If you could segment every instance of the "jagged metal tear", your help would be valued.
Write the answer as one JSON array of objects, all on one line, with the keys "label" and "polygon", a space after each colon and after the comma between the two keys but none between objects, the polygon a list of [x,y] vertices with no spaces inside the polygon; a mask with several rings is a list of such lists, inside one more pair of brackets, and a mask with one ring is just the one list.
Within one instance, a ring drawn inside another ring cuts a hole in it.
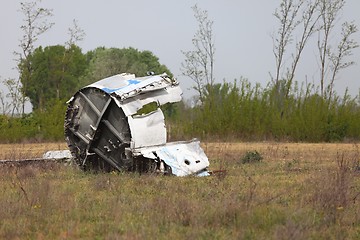
[{"label": "jagged metal tear", "polygon": [[[207,169],[209,165],[208,159],[200,146],[200,142],[196,140],[185,142],[177,142],[167,143],[166,136],[166,128],[163,113],[159,107],[164,104],[182,101],[181,100],[182,91],[177,82],[171,79],[165,74],[137,78],[132,74],[128,74],[124,73],[109,77],[94,83],[84,88],[97,89],[102,91],[110,96],[119,108],[121,108],[125,115],[130,129],[131,137],[130,143],[126,151],[131,153],[135,157],[143,156],[143,157],[157,161],[162,161],[167,165],[171,167],[172,174],[177,176],[196,175],[203,176],[208,175]],[[146,114],[138,115],[137,113],[145,104],[156,102],[158,106],[156,110]],[[95,149],[100,156],[106,160],[106,158],[99,149]],[[90,143],[95,133],[89,132],[88,134]],[[95,154],[90,151],[85,154]],[[111,157],[112,165],[115,162]],[[74,101],[71,98],[69,102]],[[98,130],[93,128],[94,132]]]},{"label": "jagged metal tear", "polygon": [[176,142],[168,143],[164,145],[160,146],[149,147],[134,149],[134,155],[142,155],[147,158],[154,159],[158,158],[164,161],[167,165],[171,167],[172,173],[177,176],[185,176],[193,174],[200,176],[208,176],[209,174],[207,170],[209,163],[208,159],[200,145],[200,142],[196,139],[186,142]]}]

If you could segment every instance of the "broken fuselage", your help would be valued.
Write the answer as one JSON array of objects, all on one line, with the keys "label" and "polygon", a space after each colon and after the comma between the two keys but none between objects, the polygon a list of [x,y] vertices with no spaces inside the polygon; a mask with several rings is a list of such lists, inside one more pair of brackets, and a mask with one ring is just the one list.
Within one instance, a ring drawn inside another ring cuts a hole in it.
[{"label": "broken fuselage", "polygon": [[[173,174],[177,176],[196,175],[202,176],[208,174],[209,161],[197,140],[167,143],[167,136],[164,115],[160,107],[162,105],[181,101],[182,92],[178,83],[165,74],[142,77],[136,77],[132,74],[119,74],[101,80],[79,90],[69,101],[65,121],[65,137],[70,150],[77,164],[84,170],[109,171],[115,170],[138,171],[142,172],[147,171]],[[153,103],[157,106],[149,112],[142,113],[143,107]]]}]

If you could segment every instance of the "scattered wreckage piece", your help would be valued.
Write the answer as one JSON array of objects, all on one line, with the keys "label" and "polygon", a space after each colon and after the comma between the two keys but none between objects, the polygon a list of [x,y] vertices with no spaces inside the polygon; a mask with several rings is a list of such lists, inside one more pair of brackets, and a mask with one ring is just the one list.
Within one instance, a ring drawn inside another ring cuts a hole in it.
[{"label": "scattered wreckage piece", "polygon": [[[79,90],[69,101],[65,119],[65,135],[68,146],[75,161],[83,170],[106,171],[118,170],[146,172],[158,172],[172,174],[178,176],[196,175],[201,176],[209,175],[208,169],[209,161],[201,147],[200,142],[196,139],[189,141],[167,143],[167,136],[163,111],[159,108],[162,104],[180,102],[182,93],[178,83],[165,74],[142,77],[137,77],[133,74],[123,73],[103,79]],[[155,110],[151,106],[155,105]]]},{"label": "scattered wreckage piece", "polygon": [[71,152],[68,150],[57,150],[53,151],[48,151],[44,153],[42,159],[55,160],[62,160],[71,159],[72,157]]},{"label": "scattered wreckage piece", "polygon": [[56,151],[48,151],[44,153],[42,157],[37,158],[17,159],[0,160],[0,164],[10,164],[22,166],[32,164],[42,164],[46,162],[60,162],[65,161],[65,162],[72,158],[71,152],[68,150],[58,150]]}]

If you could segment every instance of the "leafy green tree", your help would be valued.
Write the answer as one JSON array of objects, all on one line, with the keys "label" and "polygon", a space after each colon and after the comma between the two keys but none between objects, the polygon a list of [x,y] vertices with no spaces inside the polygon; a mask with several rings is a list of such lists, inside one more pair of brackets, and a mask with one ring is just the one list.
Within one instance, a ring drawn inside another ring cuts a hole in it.
[{"label": "leafy green tree", "polygon": [[168,68],[164,65],[160,64],[159,59],[152,52],[148,51],[140,51],[134,48],[125,48],[121,49],[117,48],[111,48],[99,47],[94,50],[87,53],[87,59],[89,63],[88,69],[86,73],[82,78],[81,83],[84,86],[99,80],[116,74],[123,73],[132,73],[138,76],[145,76],[149,72],[153,72],[156,74],[160,74],[165,72],[169,75],[172,76],[172,75]]},{"label": "leafy green tree", "polygon": [[[79,85],[79,79],[84,73],[87,66],[86,61],[86,57],[78,46],[72,45],[68,48],[61,45],[56,45],[43,48],[39,47],[29,56],[27,60],[22,62],[19,66],[20,66],[21,73],[20,77],[23,85],[26,85],[25,94],[30,100],[35,110],[43,111],[45,107],[45,103],[54,99],[61,99],[65,100],[70,98],[74,93],[74,89],[77,89]],[[25,68],[30,65],[32,69],[32,73],[30,77],[26,74],[27,72]]]}]

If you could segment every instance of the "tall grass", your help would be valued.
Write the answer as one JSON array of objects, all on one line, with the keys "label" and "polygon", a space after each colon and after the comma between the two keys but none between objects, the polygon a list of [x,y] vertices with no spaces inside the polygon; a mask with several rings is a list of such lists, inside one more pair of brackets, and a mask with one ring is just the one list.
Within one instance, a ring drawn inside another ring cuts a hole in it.
[{"label": "tall grass", "polygon": [[[340,149],[335,145],[320,145],[316,146],[277,144],[272,143],[241,146],[229,144],[209,144],[207,154],[211,158],[212,169],[225,167],[226,175],[201,178],[191,177],[182,178],[166,176],[127,173],[89,174],[68,166],[52,163],[22,167],[12,165],[0,167],[0,186],[2,190],[0,194],[1,239],[196,239],[208,238],[215,239],[354,239],[360,238],[360,202],[359,173],[353,166],[354,161],[358,159],[358,149],[350,144]],[[260,162],[249,164],[242,163],[242,157],[248,150],[256,148],[264,159]]]}]

